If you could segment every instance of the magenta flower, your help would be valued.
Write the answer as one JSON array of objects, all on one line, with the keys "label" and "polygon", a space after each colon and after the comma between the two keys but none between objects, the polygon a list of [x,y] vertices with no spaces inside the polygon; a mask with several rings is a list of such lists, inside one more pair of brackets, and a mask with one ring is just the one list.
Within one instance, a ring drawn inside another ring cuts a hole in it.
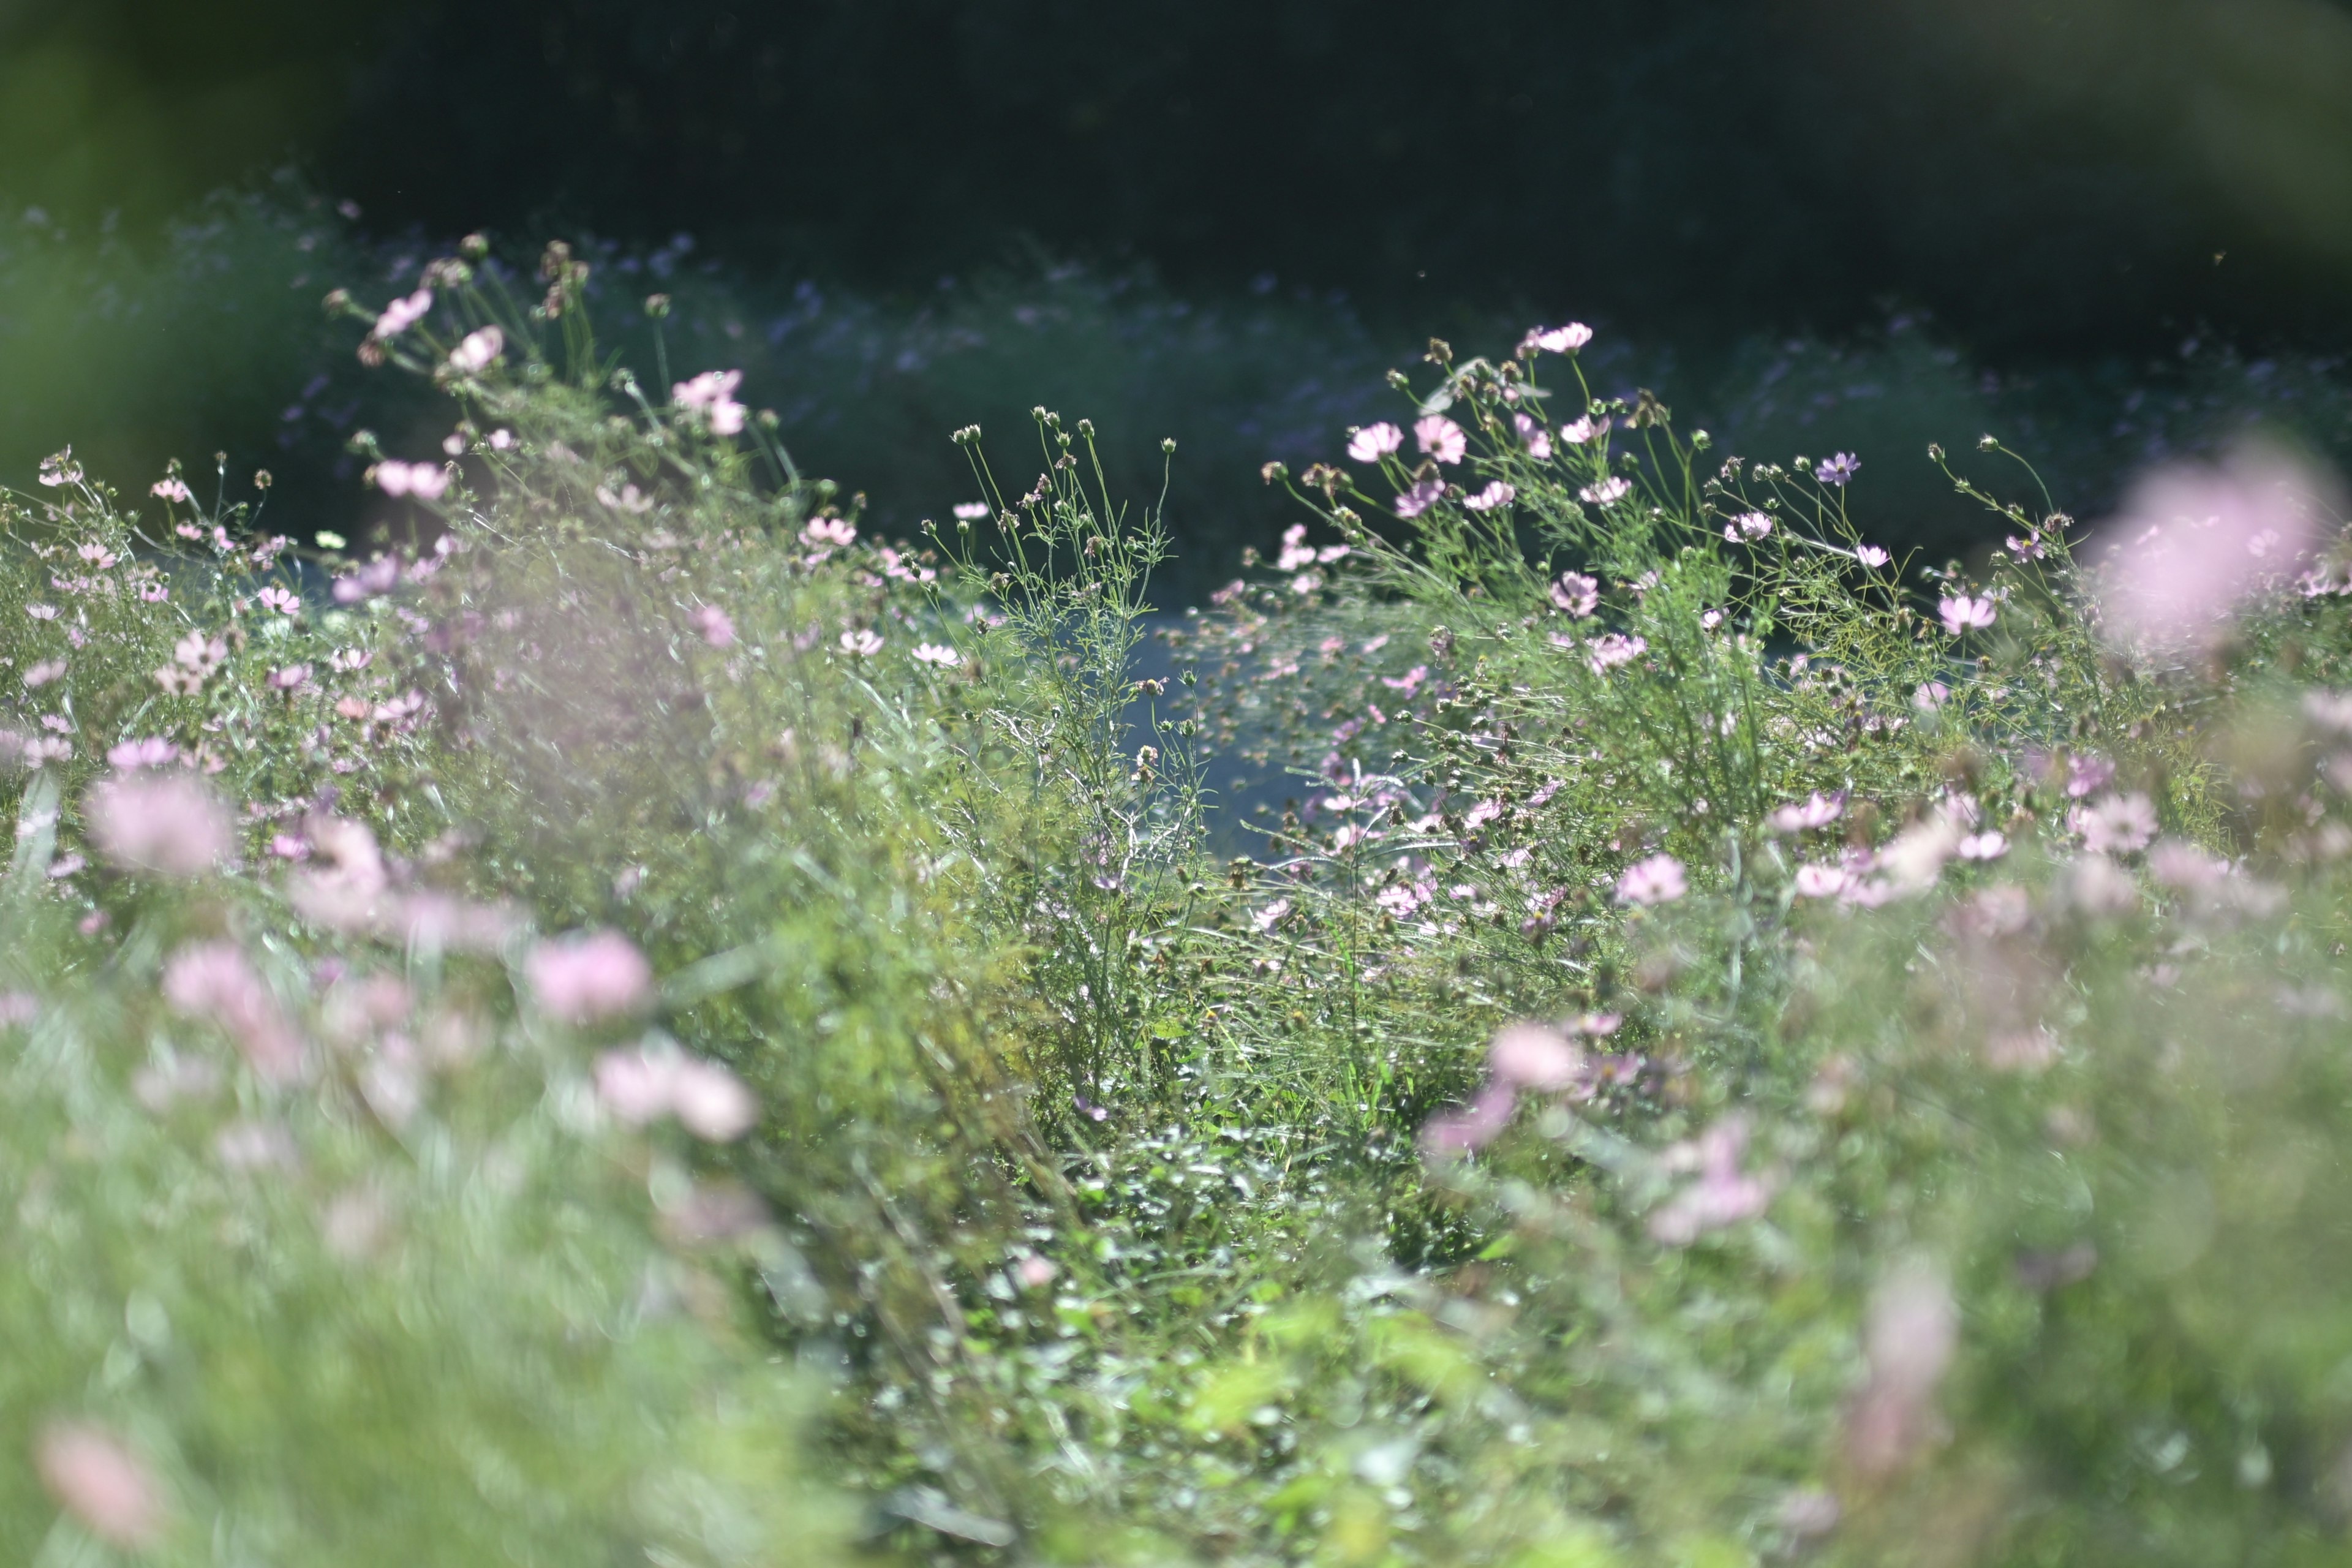
[{"label": "magenta flower", "polygon": [[1478,492],[1466,498],[1462,503],[1468,510],[1483,512],[1507,506],[1517,497],[1515,488],[1505,482],[1496,480],[1490,483]]},{"label": "magenta flower", "polygon": [[1616,896],[1620,902],[1645,907],[1674,901],[1685,896],[1687,886],[1683,864],[1673,855],[1661,852],[1625,868],[1617,884]]},{"label": "magenta flower", "polygon": [[1459,464],[1466,451],[1466,435],[1457,424],[1443,415],[1433,414],[1423,416],[1413,426],[1419,451],[1443,464]]},{"label": "magenta flower", "polygon": [[1580,619],[1591,616],[1597,609],[1600,585],[1595,577],[1570,571],[1549,586],[1549,598],[1556,607],[1572,617]]},{"label": "magenta flower", "polygon": [[1630,480],[1622,477],[1613,477],[1580,489],[1580,499],[1586,502],[1604,506],[1613,505],[1632,494],[1633,486]]},{"label": "magenta flower", "polygon": [[1972,629],[1983,629],[1991,626],[1995,620],[1995,603],[1989,595],[1977,597],[1962,595],[1940,599],[1938,605],[1938,613],[1947,633],[1957,637]]},{"label": "magenta flower", "polygon": [[1418,516],[1444,496],[1444,487],[1441,480],[1431,479],[1417,482],[1398,497],[1395,502],[1395,512],[1398,517],[1408,520]]},{"label": "magenta flower", "polygon": [[653,999],[652,968],[639,950],[618,931],[604,929],[541,942],[534,946],[525,962],[525,975],[539,1006],[550,1016],[578,1025],[640,1009]]},{"label": "magenta flower", "polygon": [[1384,421],[1352,431],[1347,449],[1349,457],[1357,462],[1370,463],[1401,449],[1404,433],[1394,424]]},{"label": "magenta flower", "polygon": [[122,868],[179,878],[199,877],[229,854],[234,841],[227,814],[205,786],[190,777],[131,775],[99,782],[84,797],[84,814],[91,840],[105,858]]},{"label": "magenta flower", "polygon": [[1515,429],[1527,448],[1530,457],[1538,460],[1547,460],[1552,456],[1552,446],[1549,433],[1540,422],[1525,413],[1517,413],[1513,416]]},{"label": "magenta flower", "polygon": [[42,1484],[60,1508],[103,1544],[127,1552],[143,1552],[161,1543],[168,1516],[163,1489],[149,1468],[119,1437],[95,1426],[76,1422],[55,1422],[43,1428],[35,1447],[35,1466]]}]

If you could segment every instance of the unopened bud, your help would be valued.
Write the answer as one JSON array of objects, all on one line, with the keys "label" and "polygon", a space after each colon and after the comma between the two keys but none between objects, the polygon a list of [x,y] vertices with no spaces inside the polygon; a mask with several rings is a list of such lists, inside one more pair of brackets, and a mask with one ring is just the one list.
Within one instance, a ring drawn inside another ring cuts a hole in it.
[{"label": "unopened bud", "polygon": [[645,300],[644,308],[647,316],[656,321],[666,319],[671,314],[672,298],[667,293],[656,292],[649,295]]},{"label": "unopened bud", "polygon": [[1164,454],[1172,454],[1177,448],[1176,440],[1172,437],[1165,437],[1160,445],[1160,448]]}]

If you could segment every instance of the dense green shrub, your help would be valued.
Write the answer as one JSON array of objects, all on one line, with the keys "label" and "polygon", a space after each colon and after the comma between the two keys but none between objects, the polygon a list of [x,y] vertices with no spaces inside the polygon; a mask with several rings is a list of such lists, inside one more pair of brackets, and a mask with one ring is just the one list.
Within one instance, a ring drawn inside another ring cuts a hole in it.
[{"label": "dense green shrub", "polygon": [[[1127,509],[1090,422],[1036,408],[1034,462],[963,428],[967,501],[907,538],[792,460],[736,370],[664,333],[658,395],[589,336],[586,263],[559,246],[524,279],[468,247],[387,304],[351,304],[363,360],[449,398],[432,429],[352,440],[404,545],[383,553],[198,503],[176,469],[131,502],[60,452],[9,511],[0,603],[12,809],[4,1188],[15,1243],[0,1523],[30,1561],[95,1538],[171,1560],[767,1562],[841,1556],[1086,1563],[2307,1562],[2338,1552],[2349,1502],[2339,1189],[2352,565],[2326,482],[2275,445],[2151,477],[2095,548],[1997,442],[2032,510],[1946,470],[2010,542],[1983,572],[1895,557],[1865,521],[1851,455],[1758,463],[1588,380],[1584,328],[1539,329],[1503,359],[1430,349],[1427,384],[1292,480],[1311,515],[1137,670],[1168,540],[1160,508]],[[1297,799],[1222,858],[1208,763],[1245,753],[1287,773]]]}]

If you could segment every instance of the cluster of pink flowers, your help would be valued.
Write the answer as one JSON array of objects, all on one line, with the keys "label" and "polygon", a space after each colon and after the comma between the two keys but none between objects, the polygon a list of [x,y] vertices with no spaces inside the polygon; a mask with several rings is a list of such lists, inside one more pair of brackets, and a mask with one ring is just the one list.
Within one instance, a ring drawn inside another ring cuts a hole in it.
[{"label": "cluster of pink flowers", "polygon": [[679,408],[700,416],[713,434],[719,436],[739,435],[746,423],[747,410],[733,395],[741,382],[740,370],[705,372],[673,386],[673,398]]},{"label": "cluster of pink flowers", "polygon": [[614,1116],[630,1125],[644,1125],[665,1116],[673,1116],[695,1136],[715,1142],[733,1142],[756,1126],[759,1111],[756,1097],[728,1068],[664,1046],[607,1051],[597,1059],[594,1077],[598,1099]]},{"label": "cluster of pink flowers", "polygon": [[578,1026],[641,1009],[653,999],[652,968],[638,949],[619,932],[605,929],[541,942],[535,945],[524,963],[526,978],[539,1007],[551,1016]]},{"label": "cluster of pink flowers", "polygon": [[2322,476],[2276,447],[2252,443],[2237,449],[2218,468],[2179,465],[2144,479],[2126,499],[2122,514],[2100,531],[2107,551],[2097,573],[2097,605],[2109,635],[2128,647],[2168,654],[2209,646],[2226,631],[2230,616],[2252,595],[2294,574],[2314,548],[2318,531],[2314,514],[2342,515],[2330,485]]}]

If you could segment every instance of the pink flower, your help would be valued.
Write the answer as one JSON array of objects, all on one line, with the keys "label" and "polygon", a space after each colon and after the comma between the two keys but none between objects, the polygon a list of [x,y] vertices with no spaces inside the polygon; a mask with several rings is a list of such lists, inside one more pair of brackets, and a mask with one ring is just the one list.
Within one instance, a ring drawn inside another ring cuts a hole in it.
[{"label": "pink flower", "polygon": [[1962,837],[1956,847],[1956,855],[1962,860],[1989,861],[1999,858],[2006,853],[2010,844],[2005,835],[1997,830],[1988,830]]},{"label": "pink flower", "polygon": [[2112,761],[2091,754],[2079,754],[2069,759],[2069,775],[2065,791],[2070,797],[2080,798],[2087,796],[2104,788],[2113,780],[2116,769]]},{"label": "pink flower", "polygon": [[1411,519],[1419,515],[1444,496],[1444,485],[1434,478],[1417,482],[1397,497],[1394,512],[1402,519]]},{"label": "pink flower", "polygon": [[1483,512],[1508,505],[1516,497],[1515,488],[1507,483],[1496,479],[1478,492],[1465,499],[1462,504],[1470,510]]},{"label": "pink flower", "polygon": [[1629,663],[1647,650],[1645,638],[1610,632],[1591,643],[1589,652],[1589,663],[1595,674],[1602,674],[1611,668]]},{"label": "pink flower", "polygon": [[1580,489],[1580,499],[1585,502],[1604,506],[1612,505],[1623,500],[1632,493],[1633,487],[1630,480],[1622,477],[1613,477]]},{"label": "pink flower", "polygon": [[1751,511],[1740,515],[1726,524],[1723,533],[1726,540],[1732,542],[1761,540],[1771,532],[1774,525],[1770,517],[1759,511]]},{"label": "pink flower", "polygon": [[1869,1369],[1869,1382],[1847,1415],[1845,1436],[1849,1460],[1864,1477],[1880,1480],[1900,1469],[1933,1436],[1933,1397],[1957,1347],[1959,1320],[1947,1284],[1939,1272],[1914,1265],[1882,1284],[1870,1303],[1864,1331],[1864,1348]]},{"label": "pink flower", "polygon": [[1466,451],[1466,437],[1461,427],[1444,415],[1430,414],[1418,420],[1413,428],[1419,450],[1442,464],[1459,464]]},{"label": "pink flower", "polygon": [[855,542],[858,532],[856,526],[845,520],[833,517],[820,517],[806,524],[802,531],[802,540],[814,546],[831,548],[847,546]]},{"label": "pink flower", "polygon": [[177,1012],[214,1022],[230,1035],[251,1067],[265,1079],[283,1084],[300,1076],[304,1047],[274,996],[236,942],[221,941],[188,943],[174,952],[166,965],[161,988],[165,1001]]},{"label": "pink flower", "polygon": [[170,502],[186,502],[192,500],[192,493],[184,482],[176,478],[168,478],[151,486],[151,494]]},{"label": "pink flower", "polygon": [[122,868],[180,878],[198,877],[230,853],[233,841],[228,816],[208,789],[194,779],[177,775],[145,777],[135,774],[100,782],[84,796],[84,812],[91,840],[108,859]]},{"label": "pink flower", "polygon": [[727,1068],[664,1047],[606,1051],[600,1056],[593,1070],[598,1099],[618,1119],[630,1125],[645,1125],[666,1115],[675,1116],[693,1135],[713,1142],[732,1142],[750,1131],[758,1122],[758,1100]]},{"label": "pink flower", "polygon": [[1704,1234],[1760,1215],[1769,1205],[1772,1194],[1771,1184],[1739,1168],[1748,1137],[1746,1121],[1737,1114],[1724,1118],[1693,1141],[1670,1147],[1664,1156],[1669,1167],[1696,1168],[1697,1177],[1651,1215],[1647,1226],[1654,1238],[1667,1246],[1688,1246]]},{"label": "pink flower", "polygon": [[446,490],[450,479],[446,468],[427,462],[407,463],[396,460],[387,460],[369,469],[369,477],[384,494],[394,497],[409,495],[426,500],[438,499]]},{"label": "pink flower", "polygon": [[36,602],[26,605],[26,612],[29,618],[45,621],[54,620],[58,613],[55,607]]},{"label": "pink flower", "polygon": [[1317,562],[1316,549],[1306,542],[1307,526],[1302,522],[1286,529],[1282,537],[1283,548],[1276,563],[1276,570],[1286,573],[1294,572]]},{"label": "pink flower", "polygon": [[1683,864],[1673,855],[1661,852],[1625,868],[1617,884],[1616,896],[1620,902],[1646,907],[1674,901],[1685,895],[1687,886]]},{"label": "pink flower", "polygon": [[1501,803],[1494,801],[1481,801],[1472,805],[1464,817],[1465,831],[1473,831],[1503,815],[1506,808]]},{"label": "pink flower", "polygon": [[962,663],[961,656],[952,647],[927,643],[917,645],[912,656],[919,662],[940,668],[955,668]]},{"label": "pink flower", "polygon": [[730,436],[740,433],[745,422],[746,408],[732,397],[742,378],[739,369],[723,372],[706,372],[673,386],[674,400],[680,408],[701,415],[715,435]]},{"label": "pink flower", "polygon": [[1851,872],[1841,867],[1819,864],[1808,864],[1799,867],[1792,884],[1797,896],[1808,898],[1832,897],[1843,893],[1853,885],[1853,879]]},{"label": "pink flower", "polygon": [[1549,433],[1541,423],[1527,414],[1519,413],[1513,416],[1515,429],[1526,447],[1530,457],[1538,460],[1547,460],[1552,456],[1552,446]]},{"label": "pink flower", "polygon": [[732,646],[736,640],[736,632],[731,619],[722,608],[715,605],[706,605],[696,607],[689,619],[706,642],[715,647],[723,648]]},{"label": "pink flower", "polygon": [[1538,327],[1531,330],[1524,341],[1525,344],[1552,353],[1571,353],[1589,343],[1593,338],[1592,329],[1581,323],[1573,322],[1557,329]]},{"label": "pink flower", "polygon": [[838,641],[844,651],[855,657],[870,657],[879,652],[885,643],[879,635],[868,629],[853,629],[841,632]]},{"label": "pink flower", "polygon": [[291,616],[299,612],[301,602],[298,595],[284,588],[273,584],[262,588],[257,596],[263,608]]},{"label": "pink flower", "polygon": [[388,340],[400,334],[424,318],[430,310],[434,298],[431,289],[421,288],[410,295],[392,301],[379,317],[370,335],[379,340]]},{"label": "pink flower", "polygon": [[1395,678],[1381,677],[1382,685],[1403,693],[1409,700],[1428,677],[1428,666],[1417,665],[1406,672],[1405,676]]},{"label": "pink flower", "polygon": [[1457,1154],[1482,1147],[1507,1125],[1516,1104],[1516,1091],[1507,1082],[1489,1083],[1465,1110],[1433,1117],[1422,1129],[1421,1141],[1425,1151],[1433,1156]]},{"label": "pink flower", "polygon": [[1597,421],[1588,415],[1560,427],[1561,439],[1570,445],[1583,445],[1607,434],[1613,423],[1609,416],[1602,416]]},{"label": "pink flower", "polygon": [[110,1547],[142,1552],[162,1542],[167,1518],[163,1489],[146,1465],[118,1437],[98,1426],[76,1422],[53,1422],[43,1427],[36,1445],[35,1464],[42,1484],[58,1504],[91,1535]]},{"label": "pink flower", "polygon": [[1890,553],[1882,548],[1873,545],[1864,544],[1857,547],[1854,552],[1855,561],[1865,567],[1874,569],[1887,565],[1892,559]]},{"label": "pink flower", "polygon": [[144,768],[163,766],[178,760],[180,753],[175,744],[161,737],[152,737],[141,740],[127,740],[110,748],[106,756],[110,764],[127,773]]},{"label": "pink flower", "polygon": [[1823,826],[1837,819],[1842,813],[1845,796],[1843,793],[1829,797],[1814,791],[1804,803],[1781,806],[1768,816],[1767,825],[1773,832],[1792,833]]},{"label": "pink flower", "polygon": [[497,361],[503,353],[504,340],[501,329],[493,323],[467,334],[451,353],[448,359],[449,367],[462,374],[477,374]]},{"label": "pink flower", "polygon": [[983,501],[973,501],[954,504],[951,509],[952,515],[960,521],[976,521],[988,517],[990,510],[989,503]]},{"label": "pink flower", "polygon": [[66,660],[59,658],[35,664],[25,670],[21,679],[23,686],[27,689],[37,689],[63,676],[68,667]]},{"label": "pink flower", "polygon": [[1588,618],[1597,609],[1600,584],[1595,577],[1570,571],[1549,586],[1549,598],[1556,607],[1574,618]]},{"label": "pink flower", "polygon": [[1013,1271],[1018,1283],[1027,1289],[1040,1289],[1055,1280],[1058,1272],[1056,1266],[1050,1260],[1033,1255],[1021,1259]]},{"label": "pink flower", "polygon": [[1370,463],[1401,448],[1404,434],[1395,424],[1381,422],[1352,432],[1347,449],[1349,458],[1359,462]]},{"label": "pink flower", "polygon": [[1538,1024],[1521,1022],[1506,1026],[1495,1035],[1487,1053],[1493,1079],[1518,1089],[1554,1091],[1568,1089],[1578,1082],[1586,1065],[1584,1054],[1558,1029]]},{"label": "pink flower", "polygon": [[2069,826],[2083,836],[2085,848],[2094,853],[2133,852],[2145,847],[2154,838],[2158,826],[2154,806],[2146,794],[2111,795],[2100,800],[2073,808],[2069,814]]},{"label": "pink flower", "polygon": [[307,663],[299,663],[272,671],[268,678],[268,684],[271,689],[290,690],[299,688],[310,679],[310,666]]},{"label": "pink flower", "polygon": [[2291,576],[2308,554],[2319,531],[2314,514],[2337,514],[2330,481],[2278,448],[2252,443],[2239,447],[2219,468],[2176,465],[2146,478],[2129,493],[2121,515],[2100,531],[2108,546],[2096,573],[2095,596],[2107,629],[2118,641],[2155,651],[2175,652],[2210,645],[2225,632],[2229,617],[2243,601],[2273,583]]},{"label": "pink flower", "polygon": [[1995,623],[1995,603],[1989,595],[1972,598],[1965,595],[1940,599],[1937,612],[1948,635],[1958,637],[1969,630],[1988,628]]},{"label": "pink flower", "polygon": [[653,984],[652,968],[638,949],[618,931],[604,929],[541,942],[535,945],[525,962],[525,975],[540,1007],[551,1016],[576,1025],[637,1010],[652,1000]]}]

